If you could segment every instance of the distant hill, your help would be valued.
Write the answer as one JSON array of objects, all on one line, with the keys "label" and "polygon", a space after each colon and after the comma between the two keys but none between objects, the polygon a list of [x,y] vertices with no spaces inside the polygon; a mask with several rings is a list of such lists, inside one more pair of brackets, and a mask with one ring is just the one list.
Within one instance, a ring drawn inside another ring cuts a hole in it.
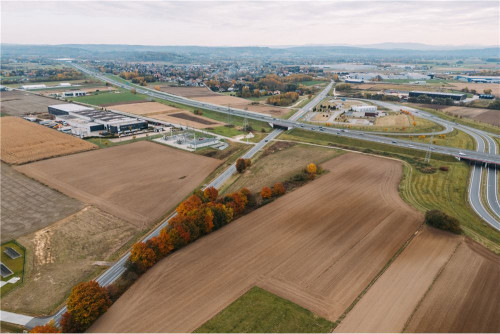
[{"label": "distant hill", "polygon": [[384,43],[365,46],[329,46],[325,45],[313,46],[261,47],[256,46],[240,47],[213,47],[191,46],[164,46],[89,44],[35,45],[1,44],[1,57],[47,57],[52,58],[67,57],[85,59],[119,59],[131,61],[164,61],[175,62],[204,61],[218,59],[258,58],[272,60],[289,60],[294,61],[311,59],[312,60],[328,61],[348,58],[354,60],[415,58],[430,59],[451,59],[472,57],[487,58],[500,58],[500,51],[499,47],[486,47],[480,48],[474,47],[436,46],[414,43]]}]

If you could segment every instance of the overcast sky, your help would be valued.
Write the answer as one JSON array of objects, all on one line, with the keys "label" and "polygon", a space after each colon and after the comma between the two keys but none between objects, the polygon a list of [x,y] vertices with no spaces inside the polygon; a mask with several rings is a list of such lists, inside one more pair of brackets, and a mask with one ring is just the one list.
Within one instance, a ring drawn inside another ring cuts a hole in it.
[{"label": "overcast sky", "polygon": [[41,1],[31,2],[1,0],[1,42],[25,44],[121,44],[231,46],[258,45],[352,44],[357,45],[391,42],[410,42],[437,45],[499,45],[499,1],[356,1],[280,2],[246,1],[204,2],[184,1],[106,1],[92,2],[88,1],[58,2]]}]

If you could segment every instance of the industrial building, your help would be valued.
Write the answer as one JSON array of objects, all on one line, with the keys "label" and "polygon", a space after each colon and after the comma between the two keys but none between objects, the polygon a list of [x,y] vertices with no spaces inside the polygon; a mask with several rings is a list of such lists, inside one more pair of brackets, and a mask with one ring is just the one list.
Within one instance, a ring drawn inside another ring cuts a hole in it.
[{"label": "industrial building", "polygon": [[86,96],[86,92],[84,91],[67,91],[69,92],[64,92],[60,95],[63,97],[71,97]]},{"label": "industrial building", "polygon": [[495,97],[494,95],[490,94],[480,94],[479,97],[481,99],[494,99]]},{"label": "industrial building", "polygon": [[44,84],[33,84],[31,85],[22,85],[21,88],[25,90],[31,90],[40,89],[44,89],[48,87]]},{"label": "industrial building", "polygon": [[377,110],[377,106],[366,105],[362,105],[360,106],[352,106],[352,108],[354,111],[363,112],[376,112]]},{"label": "industrial building", "polygon": [[456,79],[463,81],[465,81],[475,83],[500,83],[500,77],[498,76],[472,76],[462,75],[458,75],[457,77],[456,75]]},{"label": "industrial building", "polygon": [[410,91],[409,93],[409,97],[416,97],[420,96],[425,95],[431,98],[445,98],[443,99],[449,98],[454,100],[457,101],[465,100],[467,96],[464,94],[449,93],[437,92],[416,91]]},{"label": "industrial building", "polygon": [[110,111],[103,111],[75,104],[61,104],[49,106],[48,110],[50,114],[55,115],[57,120],[65,122],[72,127],[72,133],[76,134],[83,137],[87,136],[91,136],[91,132],[102,131],[107,131],[111,133],[117,134],[133,132],[149,128],[146,121],[126,116]]}]

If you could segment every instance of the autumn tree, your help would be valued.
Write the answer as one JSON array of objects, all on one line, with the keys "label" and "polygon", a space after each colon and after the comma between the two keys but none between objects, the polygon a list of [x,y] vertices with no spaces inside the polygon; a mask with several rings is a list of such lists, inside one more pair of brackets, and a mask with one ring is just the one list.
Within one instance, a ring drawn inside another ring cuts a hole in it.
[{"label": "autumn tree", "polygon": [[316,174],[317,170],[317,166],[313,163],[309,163],[306,168],[307,173],[311,175],[312,175]]},{"label": "autumn tree", "polygon": [[180,215],[188,215],[192,212],[200,207],[202,203],[202,201],[199,196],[198,196],[194,194],[180,204],[176,209],[177,213]]},{"label": "autumn tree", "polygon": [[261,191],[261,197],[264,199],[269,199],[272,195],[272,190],[268,187],[263,187]]},{"label": "autumn tree", "polygon": [[233,208],[234,215],[238,215],[242,213],[245,209],[248,202],[248,200],[246,196],[240,192],[236,192],[226,195],[224,198],[224,204],[229,207]]},{"label": "autumn tree", "polygon": [[276,182],[278,183],[275,183],[272,189],[272,195],[275,196],[280,196],[284,194],[285,194],[286,191],[285,188],[281,182]]},{"label": "autumn tree", "polygon": [[[111,304],[111,301],[105,288],[100,286],[96,281],[90,281],[77,284],[72,290],[66,304],[70,318],[71,329],[74,331],[83,332],[101,315],[106,312]],[[63,327],[63,331],[67,333],[67,328]]]},{"label": "autumn tree", "polygon": [[217,199],[218,195],[218,191],[216,188],[212,187],[209,187],[205,189],[203,193],[205,198],[210,201],[214,201]]},{"label": "autumn tree", "polygon": [[245,159],[239,158],[236,162],[236,169],[238,173],[242,173],[246,168],[246,163]]},{"label": "autumn tree", "polygon": [[492,93],[492,89],[485,89],[483,90],[484,94],[491,94]]},{"label": "autumn tree", "polygon": [[156,85],[155,87],[154,85],[154,89],[158,91],[160,91],[160,86]]},{"label": "autumn tree", "polygon": [[138,242],[133,245],[129,259],[133,263],[137,266],[140,271],[145,271],[151,267],[155,264],[157,259],[156,254],[151,245],[143,242]]},{"label": "autumn tree", "polygon": [[52,320],[50,321],[44,325],[35,326],[30,332],[31,333],[61,333],[61,329],[55,325],[55,324],[54,320]]},{"label": "autumn tree", "polygon": [[131,88],[131,93],[134,94],[136,94],[136,90],[134,87],[132,90]]}]

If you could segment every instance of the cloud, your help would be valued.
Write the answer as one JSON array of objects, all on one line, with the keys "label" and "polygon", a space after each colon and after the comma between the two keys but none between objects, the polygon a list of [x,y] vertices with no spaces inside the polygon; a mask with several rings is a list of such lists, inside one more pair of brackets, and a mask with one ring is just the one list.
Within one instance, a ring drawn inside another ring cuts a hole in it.
[{"label": "cloud", "polygon": [[385,42],[414,42],[430,44],[452,44],[499,45],[499,11],[497,1],[362,1],[352,0],[348,1],[194,1],[115,1],[81,2],[77,1],[61,2],[16,2],[2,1],[2,42],[47,44],[78,43],[139,44],[152,45],[288,45],[319,44],[369,44]]}]

